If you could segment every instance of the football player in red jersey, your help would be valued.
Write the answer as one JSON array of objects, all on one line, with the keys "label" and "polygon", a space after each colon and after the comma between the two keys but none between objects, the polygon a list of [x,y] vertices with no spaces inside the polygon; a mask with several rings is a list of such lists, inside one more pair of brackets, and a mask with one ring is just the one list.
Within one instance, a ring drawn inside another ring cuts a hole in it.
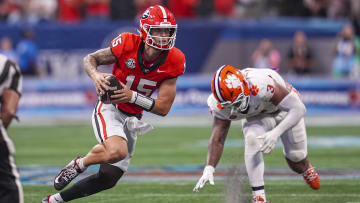
[{"label": "football player in red jersey", "polygon": [[[99,172],[81,180],[62,192],[44,198],[42,202],[66,202],[93,194],[113,187],[127,170],[130,160],[134,153],[137,134],[144,134],[153,128],[152,126],[141,121],[143,110],[162,116],[167,115],[175,98],[177,77],[183,74],[185,69],[185,56],[180,50],[174,47],[177,29],[177,25],[173,14],[165,7],[158,5],[147,8],[140,20],[140,35],[124,33],[113,39],[109,48],[102,49],[88,55],[84,59],[84,67],[88,75],[94,82],[98,95],[103,95],[109,88],[109,82],[104,78],[109,74],[100,72],[96,69],[100,65],[114,64],[112,73],[121,83],[123,88],[115,91],[115,95],[112,96],[112,104],[106,104],[100,101],[96,105],[92,118],[94,133],[99,143],[93,147],[85,157],[78,157],[74,159],[55,177],[54,186],[57,190],[61,190],[90,165],[100,164]],[[155,89],[159,91],[156,99],[150,98]]]}]

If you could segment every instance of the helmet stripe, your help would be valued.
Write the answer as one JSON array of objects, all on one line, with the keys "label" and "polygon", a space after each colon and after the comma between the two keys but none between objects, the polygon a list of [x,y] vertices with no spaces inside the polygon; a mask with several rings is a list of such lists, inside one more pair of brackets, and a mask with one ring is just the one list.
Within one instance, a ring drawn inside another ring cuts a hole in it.
[{"label": "helmet stripe", "polygon": [[162,6],[159,5],[160,10],[161,9],[163,16],[164,22],[167,22],[167,16],[165,10]]},{"label": "helmet stripe", "polygon": [[220,89],[220,82],[219,78],[223,69],[225,66],[224,64],[223,67],[222,65],[216,73],[214,82],[215,92],[217,97],[219,98],[220,102],[224,102],[226,100],[222,97]]}]

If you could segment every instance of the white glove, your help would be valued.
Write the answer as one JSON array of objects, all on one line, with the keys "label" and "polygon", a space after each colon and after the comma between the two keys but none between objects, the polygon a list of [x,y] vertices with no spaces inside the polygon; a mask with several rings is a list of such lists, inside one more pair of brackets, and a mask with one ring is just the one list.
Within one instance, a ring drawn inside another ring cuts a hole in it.
[{"label": "white glove", "polygon": [[204,168],[202,177],[199,180],[193,190],[195,192],[199,192],[200,189],[204,187],[204,185],[208,182],[212,185],[214,185],[214,178],[213,173],[215,172],[215,168],[213,166],[209,165],[208,165]]},{"label": "white glove", "polygon": [[276,131],[272,130],[268,132],[265,133],[265,134],[255,137],[263,140],[263,143],[261,147],[260,145],[260,151],[261,151],[267,154],[271,152],[275,147],[276,142],[280,135],[281,134]]}]

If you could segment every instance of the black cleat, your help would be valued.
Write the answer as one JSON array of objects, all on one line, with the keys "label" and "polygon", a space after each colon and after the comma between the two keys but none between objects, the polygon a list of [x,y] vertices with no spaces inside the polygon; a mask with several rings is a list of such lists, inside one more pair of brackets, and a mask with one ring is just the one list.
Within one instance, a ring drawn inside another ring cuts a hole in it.
[{"label": "black cleat", "polygon": [[81,173],[83,172],[79,167],[77,163],[75,162],[81,157],[76,157],[64,168],[61,170],[59,174],[55,177],[54,182],[54,188],[57,190],[61,190],[65,187],[74,179]]}]

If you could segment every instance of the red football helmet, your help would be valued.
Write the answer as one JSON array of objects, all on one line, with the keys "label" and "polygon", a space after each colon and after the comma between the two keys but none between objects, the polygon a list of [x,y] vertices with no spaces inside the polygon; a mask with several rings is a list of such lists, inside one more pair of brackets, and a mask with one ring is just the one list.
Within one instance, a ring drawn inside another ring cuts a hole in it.
[{"label": "red football helmet", "polygon": [[226,107],[232,106],[235,110],[239,110],[242,112],[247,109],[249,104],[250,94],[249,86],[243,75],[240,70],[230,65],[222,65],[213,76],[212,85],[212,93],[221,106]]},{"label": "red football helmet", "polygon": [[[140,21],[140,35],[146,44],[157,49],[165,50],[169,50],[174,46],[175,42],[177,29],[177,25],[173,14],[166,8],[160,5],[155,5],[157,6],[152,6],[147,9],[142,15]],[[153,29],[160,29],[158,28],[169,29],[169,36],[165,37],[163,36],[156,36],[152,35]]]}]

